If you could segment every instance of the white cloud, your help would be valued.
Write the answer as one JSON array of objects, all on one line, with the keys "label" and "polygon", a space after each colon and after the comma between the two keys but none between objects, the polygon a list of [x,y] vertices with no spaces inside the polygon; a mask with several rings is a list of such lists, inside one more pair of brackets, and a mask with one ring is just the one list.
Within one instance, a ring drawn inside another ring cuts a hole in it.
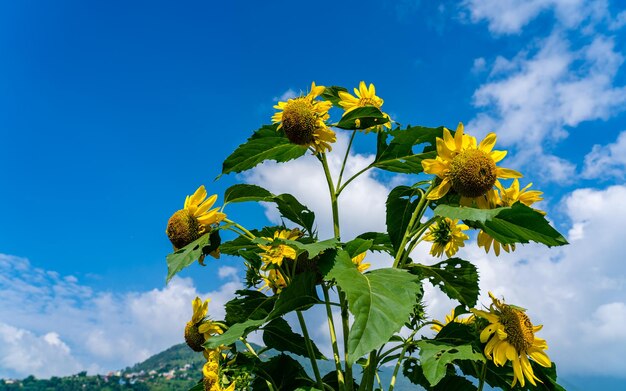
[{"label": "white cloud", "polygon": [[520,33],[523,28],[533,20],[542,14],[548,12],[552,12],[559,26],[566,28],[577,28],[586,22],[593,24],[608,17],[608,6],[607,1],[601,0],[590,1],[584,0],[465,0],[462,5],[469,13],[469,18],[475,23],[486,21],[491,32],[498,34],[509,34]]},{"label": "white cloud", "polygon": [[594,145],[590,153],[585,156],[585,162],[582,175],[586,178],[592,178],[607,179],[612,178],[623,179],[626,173],[626,131],[622,131],[618,136],[615,142],[604,146],[598,145]]},{"label": "white cloud", "polygon": [[618,70],[623,62],[623,56],[615,50],[614,39],[598,35],[587,45],[577,50],[572,50],[568,42],[561,33],[556,32],[542,42],[533,55],[524,50],[510,60],[499,56],[494,62],[489,81],[478,88],[474,94],[474,105],[485,110],[477,115],[468,125],[469,132],[482,136],[491,130],[497,132],[500,145],[517,147],[518,152],[512,160],[513,167],[527,164],[538,171],[546,181],[552,180],[561,182],[574,176],[575,170],[574,164],[551,154],[549,147],[568,136],[567,128],[574,128],[583,121],[604,120],[624,110],[626,101],[626,86],[616,87],[613,83]]},{"label": "white cloud", "polygon": [[480,58],[475,58],[473,63],[472,70],[473,73],[478,73],[483,72],[486,68],[486,61],[484,57],[478,57]]},{"label": "white cloud", "polygon": [[276,102],[283,101],[283,102],[296,97],[298,96],[297,92],[290,88],[278,97],[274,97],[273,100],[274,101]]},{"label": "white cloud", "polygon": [[0,377],[21,377],[33,374],[39,377],[75,373],[81,370],[100,372],[122,368],[145,359],[156,353],[182,341],[183,328],[191,313],[191,300],[197,296],[212,299],[209,309],[210,315],[217,319],[224,318],[223,306],[242,285],[233,269],[225,266],[217,272],[221,279],[228,278],[218,290],[206,293],[199,293],[191,279],[175,278],[166,287],[145,292],[114,293],[96,291],[79,283],[74,276],[61,276],[57,273],[32,267],[26,259],[0,254],[0,319],[4,319],[0,326],[0,339],[5,341],[0,347],[0,357],[11,357],[0,363]]}]

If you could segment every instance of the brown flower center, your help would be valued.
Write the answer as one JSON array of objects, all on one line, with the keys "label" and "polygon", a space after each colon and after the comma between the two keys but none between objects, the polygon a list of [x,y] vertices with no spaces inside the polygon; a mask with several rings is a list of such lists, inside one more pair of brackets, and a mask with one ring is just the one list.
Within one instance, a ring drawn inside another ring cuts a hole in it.
[{"label": "brown flower center", "polygon": [[487,193],[494,185],[497,178],[495,162],[488,154],[478,149],[468,149],[455,156],[451,162],[448,174],[452,184],[452,188],[458,193],[463,196],[472,198],[481,196]]},{"label": "brown flower center", "polygon": [[527,315],[521,311],[507,306],[502,309],[500,320],[504,327],[507,335],[507,341],[520,353],[526,353],[533,344],[534,342],[534,337],[533,326]]},{"label": "brown flower center", "polygon": [[282,122],[282,126],[288,139],[294,144],[303,145],[311,144],[314,140],[314,132],[316,128],[318,119],[315,113],[313,105],[309,97],[300,97],[288,101],[283,111]]},{"label": "brown flower center", "polygon": [[201,352],[204,350],[203,345],[205,341],[204,335],[200,333],[197,326],[191,322],[187,322],[185,329],[184,336],[186,342],[189,347],[193,350],[197,352]]},{"label": "brown flower center", "polygon": [[169,219],[166,231],[168,237],[176,250],[177,250],[189,244],[200,237],[204,230],[204,227],[198,223],[197,219],[186,210],[182,209],[174,213]]}]

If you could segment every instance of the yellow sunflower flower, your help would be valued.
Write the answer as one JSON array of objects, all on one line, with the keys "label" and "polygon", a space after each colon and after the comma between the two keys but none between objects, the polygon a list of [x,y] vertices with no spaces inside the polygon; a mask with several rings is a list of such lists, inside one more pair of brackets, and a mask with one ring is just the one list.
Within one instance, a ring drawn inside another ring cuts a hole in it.
[{"label": "yellow sunflower flower", "polygon": [[199,328],[206,319],[208,312],[208,303],[211,301],[208,299],[203,302],[198,296],[192,302],[192,309],[193,311],[191,320],[186,324],[184,332],[184,337],[187,344],[192,350],[199,352],[204,350],[202,346],[205,341],[205,337],[203,333],[199,331]]},{"label": "yellow sunflower flower", "polygon": [[[260,256],[266,267],[271,264],[281,266],[284,258],[295,260],[297,255],[295,249],[285,244],[273,244],[265,245],[257,244],[264,252]],[[300,231],[296,229],[292,230],[281,230],[275,232],[273,238],[262,238],[271,241],[277,239],[290,240],[294,240],[300,237],[301,235]]]},{"label": "yellow sunflower flower", "polygon": [[261,272],[261,277],[264,283],[259,289],[261,291],[272,290],[275,294],[280,292],[288,285],[286,280],[280,271],[276,269],[272,269]]},{"label": "yellow sunflower flower", "polygon": [[316,86],[313,81],[310,92],[306,95],[291,99],[286,102],[280,102],[274,106],[275,109],[282,110],[273,115],[272,119],[273,123],[279,123],[278,129],[283,129],[287,137],[291,143],[312,147],[318,153],[333,150],[330,144],[336,142],[336,134],[325,124],[329,117],[328,111],[332,107],[332,103],[328,101],[322,101],[315,99],[324,92],[325,86]]},{"label": "yellow sunflower flower", "polygon": [[422,164],[425,173],[437,175],[442,181],[428,194],[427,199],[436,200],[447,194],[451,188],[461,195],[461,202],[465,203],[467,198],[472,199],[486,194],[496,183],[499,179],[518,178],[522,176],[519,172],[496,166],[506,155],[507,151],[499,151],[493,150],[496,140],[496,133],[490,133],[477,145],[476,138],[464,134],[463,124],[459,123],[454,138],[448,129],[444,128],[443,133],[443,138],[436,138],[436,145],[437,155],[435,159],[423,159]]},{"label": "yellow sunflower flower", "polygon": [[464,324],[471,324],[474,320],[474,315],[470,315],[469,317],[461,318],[459,316],[455,316],[455,311],[453,308],[449,315],[445,315],[445,324],[438,320],[432,320],[436,324],[431,325],[431,329],[437,332],[441,331],[442,328],[451,322],[454,322]]},{"label": "yellow sunflower flower", "polygon": [[[347,92],[341,90],[339,93],[340,100],[339,105],[345,109],[344,115],[359,107],[374,106],[380,110],[384,102],[380,97],[376,96],[375,87],[371,82],[368,88],[365,82],[361,81],[358,89],[354,87],[354,92],[356,96],[354,96]],[[372,130],[380,130],[384,126],[391,129],[391,120],[388,114],[384,113],[385,118],[390,120],[383,125],[378,125],[363,130],[367,133]],[[359,126],[358,121],[356,126]]]},{"label": "yellow sunflower flower", "polygon": [[445,252],[448,257],[451,257],[458,251],[459,247],[464,247],[464,241],[470,238],[465,234],[462,231],[470,229],[466,224],[458,224],[458,219],[453,220],[446,217],[445,219],[434,223],[429,227],[428,233],[424,236],[424,240],[434,243],[431,248],[430,254],[437,257],[441,256]]},{"label": "yellow sunflower flower", "polygon": [[[495,184],[498,190],[491,190],[477,203],[480,208],[487,209],[492,209],[498,207],[508,207],[519,201],[529,207],[534,203],[543,200],[542,196],[543,192],[535,190],[528,190],[532,186],[532,182],[520,190],[520,185],[518,179],[514,179],[512,185],[505,189],[499,182]],[[515,251],[515,244],[503,244],[494,239],[488,234],[481,230],[477,237],[477,243],[479,247],[483,247],[488,254],[493,244],[494,253],[499,257],[501,248],[506,252]],[[537,210],[537,211],[545,215],[545,211]]]},{"label": "yellow sunflower flower", "polygon": [[203,375],[203,383],[205,391],[234,391],[235,387],[235,382],[232,382],[227,388],[223,388],[220,383],[220,371],[219,360],[221,355],[218,349],[206,352],[205,356],[207,360],[202,369]]},{"label": "yellow sunflower flower", "polygon": [[217,199],[217,195],[213,195],[207,199],[207,192],[203,185],[197,189],[193,195],[186,197],[183,209],[176,211],[170,218],[167,226],[166,233],[173,245],[175,251],[191,243],[210,230],[211,226],[218,224],[226,218],[226,214],[220,212],[218,208],[211,209]]},{"label": "yellow sunflower flower", "polygon": [[528,357],[543,367],[551,367],[551,361],[545,351],[548,347],[546,341],[535,336],[535,333],[542,329],[542,325],[534,326],[522,308],[505,304],[489,292],[492,302],[488,311],[474,309],[470,311],[476,316],[488,320],[490,324],[481,332],[480,337],[481,342],[486,344],[484,351],[485,356],[494,362],[495,366],[504,366],[508,360],[512,362],[514,376],[511,384],[512,388],[519,382],[523,388],[527,379],[535,387],[537,381],[542,382],[535,376]]},{"label": "yellow sunflower flower", "polygon": [[362,253],[357,255],[353,258],[352,259],[353,265],[354,263],[357,267],[358,271],[362,273],[368,269],[371,265],[370,263],[363,263],[363,261],[366,255],[366,251]]}]

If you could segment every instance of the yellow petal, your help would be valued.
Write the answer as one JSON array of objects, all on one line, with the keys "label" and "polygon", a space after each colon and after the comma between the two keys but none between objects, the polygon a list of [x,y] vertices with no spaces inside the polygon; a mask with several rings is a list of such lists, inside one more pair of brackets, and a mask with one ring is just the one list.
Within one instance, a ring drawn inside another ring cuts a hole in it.
[{"label": "yellow petal", "polygon": [[456,152],[457,151],[461,151],[463,148],[464,125],[460,122],[457,127],[454,139],[455,139]]},{"label": "yellow petal", "polygon": [[498,150],[494,151],[491,151],[490,156],[493,160],[496,164],[497,163],[503,159],[507,155],[507,151],[503,151]]},{"label": "yellow petal", "polygon": [[478,150],[479,149],[486,153],[490,153],[495,145],[496,141],[497,138],[495,133],[489,133],[481,142],[478,146]]},{"label": "yellow petal", "polygon": [[521,178],[522,174],[517,171],[510,169],[499,167],[496,168],[496,173],[497,177],[506,179],[511,178]]},{"label": "yellow petal", "polygon": [[544,367],[551,367],[551,361],[547,354],[542,350],[540,349],[533,348],[531,347],[528,351],[528,353],[532,359],[540,365]]},{"label": "yellow petal", "polygon": [[424,159],[421,163],[425,173],[430,174],[436,175],[441,177],[448,169],[448,165],[441,160],[437,159]]},{"label": "yellow petal", "polygon": [[435,200],[440,198],[447,194],[451,186],[451,182],[446,178],[444,178],[440,185],[435,188],[428,194],[427,199],[430,200]]},{"label": "yellow petal", "polygon": [[524,387],[525,383],[525,381],[522,369],[520,362],[518,358],[515,358],[515,360],[513,360],[514,380],[514,384],[516,380],[519,380],[521,387]]},{"label": "yellow petal", "polygon": [[527,357],[523,354],[520,358],[522,370],[525,376],[528,380],[533,386],[536,386],[536,382],[533,380],[536,378],[533,371],[529,361]]},{"label": "yellow petal", "polygon": [[452,151],[456,151],[456,147],[454,139],[448,129],[444,127],[443,132],[443,141],[448,149],[448,150]]}]

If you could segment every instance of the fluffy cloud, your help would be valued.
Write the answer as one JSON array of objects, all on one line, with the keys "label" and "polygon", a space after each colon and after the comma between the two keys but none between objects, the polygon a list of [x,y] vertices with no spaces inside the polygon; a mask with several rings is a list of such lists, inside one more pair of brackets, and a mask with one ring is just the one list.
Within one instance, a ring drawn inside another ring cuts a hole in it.
[{"label": "fluffy cloud", "polygon": [[469,14],[469,19],[475,23],[486,21],[491,32],[498,34],[509,34],[521,32],[522,28],[543,13],[552,12],[560,26],[567,28],[577,28],[586,23],[592,24],[604,19],[608,18],[608,2],[603,0],[594,1],[578,0],[467,0],[462,3],[464,8]]},{"label": "fluffy cloud", "polygon": [[480,135],[490,131],[497,131],[501,145],[517,147],[518,151],[513,162],[517,166],[526,164],[535,169],[547,180],[562,182],[573,177],[576,170],[574,164],[551,154],[548,148],[568,135],[566,128],[572,128],[584,121],[601,119],[605,120],[624,109],[626,101],[626,86],[617,87],[612,84],[624,57],[616,50],[613,38],[598,35],[587,45],[574,51],[561,33],[555,32],[544,40],[535,51],[523,51],[511,59],[499,57],[494,61],[489,81],[478,88],[474,95],[474,106],[485,109],[468,124],[468,130]]},{"label": "fluffy cloud", "polygon": [[191,313],[191,300],[197,296],[212,299],[209,309],[212,316],[219,318],[224,317],[223,305],[242,285],[231,267],[222,267],[218,273],[221,279],[227,279],[218,290],[206,293],[199,293],[190,279],[174,278],[167,287],[144,292],[115,293],[95,291],[89,287],[81,285],[74,276],[61,276],[57,273],[32,267],[26,259],[0,254],[0,319],[4,319],[0,326],[0,358],[0,377],[21,377],[31,374],[42,377],[75,373],[81,370],[100,372],[122,368],[142,360],[181,341],[184,325]]},{"label": "fluffy cloud", "polygon": [[608,179],[612,178],[623,179],[626,172],[626,131],[622,131],[615,142],[604,146],[598,145],[594,145],[590,153],[585,156],[583,174],[584,178],[591,178]]}]

